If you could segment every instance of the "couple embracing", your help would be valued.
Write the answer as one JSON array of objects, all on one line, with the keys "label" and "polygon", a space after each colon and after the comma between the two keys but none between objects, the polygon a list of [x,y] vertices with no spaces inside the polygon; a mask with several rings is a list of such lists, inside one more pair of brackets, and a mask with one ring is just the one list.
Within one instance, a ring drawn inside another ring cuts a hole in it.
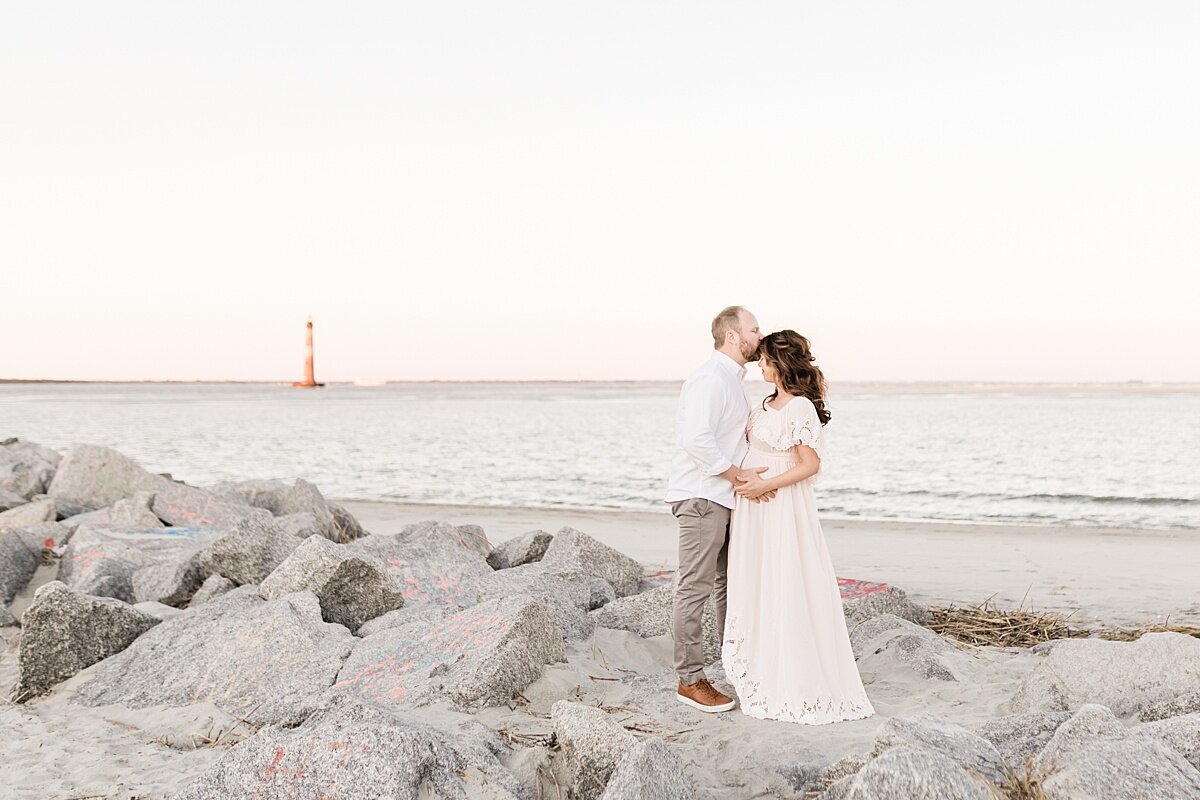
[{"label": "couple embracing", "polygon": [[[677,425],[677,443],[666,497],[679,524],[679,571],[672,619],[678,701],[707,713],[731,710],[737,702],[716,689],[705,677],[702,622],[705,603],[712,596],[725,671],[747,716],[806,724],[822,724],[867,717],[874,713],[863,687],[851,649],[837,581],[817,515],[811,481],[821,467],[822,427],[832,416],[825,406],[825,383],[805,338],[790,329],[762,336],[754,315],[737,305],[723,310],[711,323],[715,353],[688,378],[681,391]],[[742,385],[746,364],[757,360],[774,393],[752,406]]]}]

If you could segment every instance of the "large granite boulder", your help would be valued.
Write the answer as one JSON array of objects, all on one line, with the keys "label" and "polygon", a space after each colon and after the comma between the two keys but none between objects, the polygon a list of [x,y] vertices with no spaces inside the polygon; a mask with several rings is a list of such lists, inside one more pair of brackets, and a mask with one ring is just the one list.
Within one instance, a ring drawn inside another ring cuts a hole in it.
[{"label": "large granite boulder", "polygon": [[134,545],[130,540],[118,537],[111,531],[81,525],[58,561],[57,579],[78,592],[99,597],[109,597],[129,603],[136,602],[133,585],[133,576],[139,569],[156,563],[153,557]]},{"label": "large granite boulder", "polygon": [[19,678],[15,694],[22,700],[42,693],[84,669],[123,650],[144,633],[158,623],[157,619],[141,612],[118,600],[88,597],[71,589],[61,582],[53,581],[40,587],[22,618],[22,633],[18,652]]},{"label": "large granite boulder", "polygon": [[694,795],[681,758],[669,745],[659,738],[651,738],[639,742],[627,751],[620,761],[608,782],[601,800],[692,800]]},{"label": "large granite boulder", "polygon": [[452,735],[396,711],[338,696],[294,729],[272,724],[230,750],[211,768],[176,794],[174,800],[223,800],[227,798],[288,798],[292,800],[341,800],[445,798],[479,798],[485,800],[527,800],[529,794],[499,762],[494,751],[468,734]]},{"label": "large granite boulder", "polygon": [[57,513],[54,501],[50,499],[45,499],[24,504],[0,513],[0,531],[13,528],[26,527],[46,522],[52,522],[56,520]]},{"label": "large granite boulder", "polygon": [[219,574],[210,574],[203,582],[190,599],[188,603],[188,608],[197,607],[231,591],[236,588],[236,584]]},{"label": "large granite boulder", "polygon": [[551,708],[551,719],[555,735],[564,756],[568,770],[571,796],[583,800],[595,800],[602,795],[610,778],[620,762],[635,747],[636,739],[629,732],[615,722],[601,709],[560,699]]},{"label": "large granite boulder", "polygon": [[843,800],[971,800],[996,800],[995,790],[986,779],[963,768],[948,756],[940,752],[920,747],[896,746],[887,749],[852,775],[832,785],[823,797]]},{"label": "large granite boulder", "polygon": [[192,597],[200,588],[204,580],[201,552],[195,551],[182,560],[174,560],[157,562],[139,568],[134,571],[131,583],[135,603],[154,602],[173,607],[181,607],[188,604]]},{"label": "large granite boulder", "polygon": [[1041,786],[1050,800],[1073,800],[1077,798],[1110,798],[1141,797],[1170,800],[1200,797],[1200,772],[1182,755],[1158,737],[1132,734],[1107,707],[1087,703],[1059,727],[1034,762],[1035,773],[1041,776]]},{"label": "large granite boulder", "polygon": [[404,598],[384,566],[375,559],[347,552],[345,547],[320,536],[313,536],[303,541],[260,585],[259,594],[268,600],[298,591],[310,591],[319,599],[324,620],[341,624],[354,632],[365,622],[404,605]]},{"label": "large granite boulder", "polygon": [[1144,722],[1155,721],[1177,716],[1186,715],[1200,712],[1200,689],[1184,692],[1175,696],[1146,704],[1140,709],[1139,718]]},{"label": "large granite boulder", "polygon": [[286,513],[283,509],[284,499],[291,488],[285,481],[273,479],[248,480],[223,482],[206,487],[208,491],[224,499],[267,510],[273,515],[280,516]]},{"label": "large granite boulder", "polygon": [[924,679],[946,681],[965,681],[973,674],[975,666],[972,657],[929,630],[892,614],[884,614],[857,625],[850,630],[850,642],[861,671],[877,672],[890,674],[897,664],[907,667]]},{"label": "large granite boulder", "polygon": [[553,537],[542,558],[542,562],[557,569],[575,571],[602,578],[612,585],[618,598],[637,594],[643,570],[639,562],[615,549],[575,529],[564,527]]},{"label": "large granite boulder", "polygon": [[549,533],[539,530],[534,530],[510,539],[495,546],[487,556],[488,563],[496,570],[506,569],[540,561],[544,555],[553,537]]},{"label": "large granite boulder", "polygon": [[844,615],[849,628],[883,614],[891,614],[918,624],[924,624],[930,618],[927,609],[911,600],[903,589],[887,584],[863,581],[839,577],[838,582]]},{"label": "large granite boulder", "polygon": [[42,547],[18,530],[0,531],[0,605],[8,605],[29,583],[41,562]]},{"label": "large granite boulder", "polygon": [[349,542],[369,534],[354,516],[345,507],[331,500],[326,500],[327,504],[333,516],[334,522],[334,533],[333,540],[339,542]]},{"label": "large granite boulder", "polygon": [[528,598],[540,598],[545,604],[553,620],[569,640],[584,639],[592,633],[593,624],[588,614],[593,595],[592,581],[601,580],[582,573],[560,573],[548,570],[541,563],[533,563],[496,572],[483,578],[480,590],[481,597],[488,599],[511,596],[520,596]]},{"label": "large granite boulder", "polygon": [[164,479],[154,493],[152,512],[168,524],[175,527],[227,529],[248,518],[271,519],[268,512],[244,504],[223,499],[207,491],[181,483]]},{"label": "large granite boulder", "polygon": [[285,495],[280,506],[280,516],[304,513],[310,514],[314,517],[317,533],[334,541],[340,541],[332,511],[324,497],[316,486],[302,479],[297,479],[293,485]]},{"label": "large granite boulder", "polygon": [[52,548],[64,546],[68,543],[74,531],[59,522],[55,521],[47,521],[18,529],[21,534],[28,542],[40,542],[43,548]]},{"label": "large granite boulder", "polygon": [[545,664],[563,660],[565,651],[562,633],[555,626],[543,602],[512,597],[481,603],[437,621],[422,621],[383,630],[361,639],[340,672],[334,689],[397,708],[420,705],[441,695],[463,708],[476,708],[506,703],[540,676]]},{"label": "large granite boulder", "polygon": [[149,491],[137,491],[133,496],[114,502],[108,511],[107,525],[118,528],[127,529],[155,529],[164,527],[162,522],[151,509],[156,495]]},{"label": "large granite boulder", "polygon": [[1200,639],[1178,633],[1162,632],[1145,634],[1133,642],[1084,639],[1057,640],[1035,648],[1035,652],[1045,652],[1044,659],[1023,682],[1011,704],[1014,711],[1039,710],[1073,710],[1087,703],[1105,705],[1120,717],[1136,715],[1145,707],[1175,698],[1187,692],[1200,690]]},{"label": "large granite boulder", "polygon": [[[617,598],[589,614],[595,626],[630,631],[644,638],[671,634],[675,590],[673,585],[663,585],[638,594]],[[717,629],[714,603],[709,599],[705,604],[702,620],[703,643],[705,664],[711,664],[721,660],[721,637]]]},{"label": "large granite boulder", "polygon": [[92,510],[109,507],[116,501],[133,496],[136,491],[156,491],[168,482],[160,476],[148,472],[131,459],[110,448],[86,444],[77,446],[62,458],[52,481],[47,488],[47,493],[53,497]]},{"label": "large granite boulder", "polygon": [[230,531],[209,545],[201,557],[204,574],[219,574],[239,585],[259,584],[298,547],[302,540],[287,533],[272,518],[252,517],[237,522]]},{"label": "large granite boulder", "polygon": [[455,527],[442,523],[422,523],[406,527],[399,534],[365,536],[346,545],[349,551],[369,555],[382,562],[400,587],[406,602],[434,603],[455,608],[467,608],[480,600],[482,579],[495,573],[483,557],[473,549],[461,545]]},{"label": "large granite boulder", "polygon": [[1005,782],[1007,776],[1005,759],[991,742],[959,725],[942,720],[928,713],[921,713],[913,716],[889,718],[881,724],[876,733],[874,755],[878,755],[890,747],[903,746],[934,750],[948,757],[961,767],[969,771],[974,771],[997,783]]},{"label": "large granite boulder", "polygon": [[415,623],[430,625],[442,622],[447,615],[446,607],[434,604],[422,603],[412,603],[388,612],[361,625],[354,633],[358,636],[364,638],[383,631],[398,628]]},{"label": "large granite boulder", "polygon": [[324,622],[317,598],[309,593],[296,593],[273,601],[263,601],[253,589],[245,586],[160,624],[124,651],[94,667],[94,678],[79,688],[75,701],[88,707],[118,703],[135,709],[157,705],[180,706],[209,702],[233,716],[246,719],[253,724],[296,724],[311,712],[335,678],[355,639],[343,626]]},{"label": "large granite boulder", "polygon": [[36,495],[45,493],[63,456],[50,448],[17,439],[10,439],[0,443],[0,491],[29,501]]},{"label": "large granite boulder", "polygon": [[1192,766],[1200,769],[1200,713],[1192,713],[1139,725],[1129,731],[1130,736],[1151,738],[1162,742],[1186,758]]},{"label": "large granite boulder", "polygon": [[0,488],[0,513],[5,512],[28,503],[29,499],[10,491],[6,489]]},{"label": "large granite boulder", "polygon": [[0,604],[0,628],[10,627],[19,625],[19,620],[15,617],[7,606]]},{"label": "large granite boulder", "polygon": [[1041,751],[1061,725],[1073,715],[1069,712],[1052,712],[1036,711],[993,718],[977,728],[975,732],[988,741],[997,749],[1006,764],[1015,769],[1026,763],[1027,759]]}]

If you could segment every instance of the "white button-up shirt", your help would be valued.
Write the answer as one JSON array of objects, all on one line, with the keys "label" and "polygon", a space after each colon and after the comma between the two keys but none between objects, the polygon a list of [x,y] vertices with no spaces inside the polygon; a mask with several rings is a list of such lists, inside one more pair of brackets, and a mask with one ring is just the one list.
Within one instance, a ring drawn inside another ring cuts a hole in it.
[{"label": "white button-up shirt", "polygon": [[751,407],[742,382],[746,369],[718,350],[686,380],[681,390],[677,418],[677,443],[667,487],[666,502],[670,503],[693,498],[705,498],[732,510],[735,499],[732,483],[719,475],[731,466],[739,466],[747,451],[746,427]]}]

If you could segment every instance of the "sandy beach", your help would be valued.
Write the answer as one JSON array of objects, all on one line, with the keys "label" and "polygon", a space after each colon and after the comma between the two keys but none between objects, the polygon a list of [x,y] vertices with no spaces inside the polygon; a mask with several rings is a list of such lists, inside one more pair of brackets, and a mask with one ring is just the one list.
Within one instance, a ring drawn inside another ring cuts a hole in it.
[{"label": "sandy beach", "polygon": [[[935,605],[975,605],[989,599],[1002,608],[1023,607],[1072,615],[1073,621],[1136,626],[1167,622],[1200,626],[1200,582],[1195,579],[1195,564],[1200,564],[1200,531],[1179,531],[983,525],[919,522],[825,520],[822,525],[839,576],[899,585],[920,603]],[[389,533],[409,523],[432,520],[481,525],[492,541],[502,541],[530,530],[555,531],[564,526],[578,528],[649,565],[672,570],[676,562],[676,523],[669,513],[649,513],[381,503],[346,500],[346,504],[372,533]]]}]

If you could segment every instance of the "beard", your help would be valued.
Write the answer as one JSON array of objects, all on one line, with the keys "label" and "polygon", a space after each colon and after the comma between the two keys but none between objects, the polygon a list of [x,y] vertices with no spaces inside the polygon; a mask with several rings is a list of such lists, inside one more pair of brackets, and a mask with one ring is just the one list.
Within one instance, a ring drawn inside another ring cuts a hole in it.
[{"label": "beard", "polygon": [[746,339],[741,339],[739,346],[739,350],[743,358],[750,362],[757,360],[756,355],[758,349],[758,345],[751,345]]}]

